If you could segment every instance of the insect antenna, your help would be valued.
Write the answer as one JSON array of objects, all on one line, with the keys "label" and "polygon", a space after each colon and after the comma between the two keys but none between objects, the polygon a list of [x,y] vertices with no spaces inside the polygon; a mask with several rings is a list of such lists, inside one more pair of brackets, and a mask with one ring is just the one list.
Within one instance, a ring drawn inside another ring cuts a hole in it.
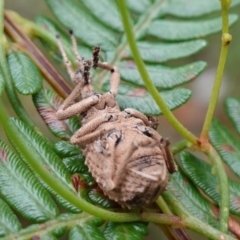
[{"label": "insect antenna", "polygon": [[62,57],[64,61],[64,64],[72,81],[74,80],[74,76],[75,72],[73,70],[71,62],[69,61],[63,46],[61,39],[59,34],[56,34],[56,38],[59,50],[60,50]]},{"label": "insect antenna", "polygon": [[75,37],[72,29],[69,29],[69,32],[72,44],[73,51],[77,61],[77,63],[79,70],[83,71],[84,69],[83,59],[80,55],[78,51],[76,38]]}]

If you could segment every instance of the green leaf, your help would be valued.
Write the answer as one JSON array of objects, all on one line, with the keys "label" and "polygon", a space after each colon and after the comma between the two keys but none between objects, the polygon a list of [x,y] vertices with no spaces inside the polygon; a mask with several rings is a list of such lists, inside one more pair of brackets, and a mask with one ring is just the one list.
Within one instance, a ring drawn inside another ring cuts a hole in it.
[{"label": "green leaf", "polygon": [[[188,18],[197,17],[212,13],[212,12],[219,11],[221,8],[220,2],[218,1],[200,0],[202,1],[196,0],[190,0],[192,1],[184,0],[168,0],[166,6],[163,11],[167,14],[170,14],[175,16],[178,17]],[[235,6],[238,4],[240,4],[240,0],[232,0],[231,5],[231,7]]]},{"label": "green leaf", "polygon": [[56,112],[59,108],[62,105],[63,101],[58,95],[51,90],[42,90],[37,93],[38,94],[33,95],[33,101],[37,109],[37,110],[54,135],[60,138],[64,139],[69,140],[72,135],[80,128],[79,119],[76,115],[75,117],[65,120],[58,120],[56,116]]},{"label": "green leaf", "polygon": [[61,0],[46,0],[46,1],[53,12],[60,22],[67,27],[71,27],[74,31],[75,35],[80,39],[86,44],[90,46],[99,45],[105,49],[117,46],[118,42],[115,32],[111,30],[102,24],[88,12],[86,8],[79,2],[77,3],[73,0],[67,0],[69,1]]},{"label": "green leaf", "polygon": [[12,233],[16,233],[21,230],[22,227],[21,224],[14,213],[12,211],[8,205],[1,199],[0,200],[0,237],[3,237]]},{"label": "green leaf", "polygon": [[211,128],[209,135],[211,142],[222,158],[222,159],[232,170],[236,175],[240,176],[240,144],[239,139],[233,136],[233,134],[221,123],[217,120],[213,120]]},{"label": "green leaf", "polygon": [[82,154],[80,148],[68,142],[64,141],[61,141],[56,143],[54,148],[55,148],[56,153],[62,158],[63,162],[67,168],[71,173],[71,174],[78,173],[83,173],[88,172],[88,169],[84,162],[85,161],[85,157]]},{"label": "green leaf", "polygon": [[240,100],[238,98],[230,97],[225,101],[225,105],[227,113],[234,125],[236,130],[240,135]]},{"label": "green leaf", "polygon": [[72,228],[69,233],[69,240],[77,240],[75,239],[84,240],[93,240],[91,239],[98,240],[105,240],[103,233],[102,233],[98,227],[102,224],[102,220],[96,218],[92,218],[92,220],[88,215],[86,218],[78,221],[78,225]]},{"label": "green leaf", "polygon": [[[203,37],[217,32],[221,30],[221,18],[219,17],[217,18],[210,19],[204,20],[195,20],[197,21],[184,20],[178,21],[180,20],[156,20],[152,23],[148,29],[148,35],[167,40],[175,41],[178,40],[185,40]],[[237,21],[238,17],[237,15],[231,14],[229,16],[229,24],[231,25]]]},{"label": "green leaf", "polygon": [[111,239],[118,240],[143,240],[144,238],[148,233],[147,224],[145,223],[140,222],[124,223],[107,222],[107,223],[104,230],[104,235],[107,240],[113,240]]},{"label": "green leaf", "polygon": [[[46,30],[48,30],[53,36],[55,36],[57,32],[61,38],[62,44],[63,42],[64,47],[70,50],[72,49],[72,44],[70,40],[69,34],[67,34],[60,29],[52,20],[46,17],[42,16],[38,16],[35,20],[36,24],[40,26]],[[63,62],[62,56],[61,55],[57,46],[55,44],[54,46],[39,36],[42,43],[48,51],[57,61],[62,62]],[[92,53],[92,50],[81,43],[81,44],[78,45],[78,52],[82,53],[81,54],[81,56],[85,57],[90,58]]]},{"label": "green leaf", "polygon": [[[137,45],[140,51],[142,59],[147,62],[158,63],[166,62],[167,61],[182,58],[193,55],[201,50],[206,47],[207,43],[205,40],[199,39],[200,40],[195,40],[182,42],[178,43],[165,43],[157,42],[159,43],[153,42],[138,42]],[[126,58],[131,57],[131,52],[128,48],[127,50],[122,57]]]},{"label": "green leaf", "polygon": [[84,187],[86,188],[81,188],[80,193],[81,191],[81,196],[87,201],[96,206],[98,206],[104,208],[110,208],[114,209],[119,208],[121,207],[115,202],[111,200],[105,195],[104,194],[100,188],[95,184],[95,187],[89,187],[91,188]]},{"label": "green leaf", "polygon": [[55,237],[55,236],[50,233],[45,233],[47,234],[43,234],[40,238],[37,239],[42,240],[55,240],[59,239]]},{"label": "green leaf", "polygon": [[[169,191],[185,206],[187,206],[188,211],[190,211],[194,216],[211,225],[214,227],[218,228],[219,224],[215,215],[213,211],[213,207],[210,202],[205,199],[197,190],[191,181],[185,176],[181,170],[179,170],[179,171],[171,175],[171,180],[168,185],[168,191]],[[164,197],[164,192],[163,195]]]},{"label": "green leaf", "polygon": [[[121,84],[117,97],[117,100],[119,104],[122,109],[129,108],[133,108],[147,115],[160,115],[161,113],[158,106],[152,98],[150,94],[143,88],[134,88],[133,86],[125,84]],[[191,95],[191,91],[187,89],[181,88],[177,88],[179,89],[174,89],[160,92],[161,95],[168,106],[168,107],[172,110],[182,105],[187,102]]]},{"label": "green leaf", "polygon": [[42,222],[51,219],[55,218],[58,214],[58,209],[48,193],[42,186],[33,174],[29,170],[27,167],[21,160],[7,145],[0,141],[0,150],[1,154],[0,163],[0,193],[14,209],[21,213],[24,217],[34,222]]},{"label": "green leaf", "polygon": [[[214,202],[218,204],[220,199],[219,189],[218,184],[219,186],[217,177],[213,172],[211,165],[189,153],[185,152],[181,152],[180,159],[181,165],[183,169],[186,173],[189,178],[193,181],[195,185],[199,188],[209,197],[214,200]],[[240,216],[240,201],[239,203],[240,195],[240,187],[239,183],[235,182],[230,179],[228,179],[230,194],[230,212],[233,214]]]},{"label": "green leaf", "polygon": [[0,96],[1,96],[4,90],[5,84],[4,78],[1,67],[0,68]]},{"label": "green leaf", "polygon": [[[117,9],[115,1],[109,0],[97,0],[99,1],[91,0],[81,0],[82,4],[97,18],[105,25],[111,28],[116,31],[123,32],[123,28],[121,18]],[[101,16],[100,18],[98,17]],[[106,10],[107,8],[107,12]]]},{"label": "green leaf", "polygon": [[[31,148],[31,154],[33,159],[37,159],[50,174],[56,179],[55,181],[61,182],[64,186],[68,188],[72,191],[76,193],[76,191],[73,185],[70,173],[65,166],[62,161],[57,155],[50,147],[48,142],[40,136],[31,128],[21,121],[11,117],[10,122],[12,129],[19,138],[21,138],[23,143],[27,145],[28,149]],[[63,206],[71,211],[78,212],[80,211],[64,199],[59,196],[42,181],[45,187],[52,193],[53,193],[56,199]],[[10,139],[11,142],[19,152],[18,146],[14,143],[12,139]]]},{"label": "green leaf", "polygon": [[15,51],[11,51],[7,58],[11,75],[13,80],[13,82],[16,88],[21,94],[26,95],[30,95],[35,93],[39,91],[42,87],[42,78],[39,71],[31,59],[26,55],[21,52]]},{"label": "green leaf", "polygon": [[[152,65],[147,66],[147,69],[150,76],[154,84],[157,88],[166,89],[168,89],[188,82],[192,80],[202,72],[206,66],[205,62],[198,61],[200,62],[195,62],[184,66],[172,68],[160,65],[156,65],[152,66]],[[144,84],[138,71],[133,64],[133,66],[131,66],[128,62],[124,62],[120,68],[121,77],[127,82],[143,87],[144,87]],[[130,65],[129,67],[127,66]]]},{"label": "green leaf", "polygon": [[143,13],[148,8],[151,6],[152,2],[148,0],[127,0],[127,4],[130,9],[134,12],[139,13]]}]

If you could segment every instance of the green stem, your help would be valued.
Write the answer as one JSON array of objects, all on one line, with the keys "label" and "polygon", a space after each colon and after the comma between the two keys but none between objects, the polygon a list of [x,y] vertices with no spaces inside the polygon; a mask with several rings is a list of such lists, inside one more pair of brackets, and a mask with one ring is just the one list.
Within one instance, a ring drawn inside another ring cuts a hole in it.
[{"label": "green stem", "polygon": [[[57,33],[51,33],[39,26],[35,23],[24,18],[15,12],[13,11],[6,11],[6,14],[16,23],[21,26],[21,30],[24,30],[27,35],[32,38],[34,37],[38,37],[46,41],[53,46],[54,46],[57,48],[58,48],[55,35]],[[67,47],[65,43],[63,40],[64,49],[66,52],[69,59],[72,63],[75,63],[75,60],[74,55],[71,49],[68,45]]]},{"label": "green stem", "polygon": [[99,208],[91,204],[80,198],[73,192],[69,189],[61,184],[61,183],[56,181],[55,179],[41,163],[38,159],[34,159],[31,153],[32,152],[31,148],[26,142],[22,141],[22,136],[18,134],[18,129],[14,125],[10,125],[8,119],[6,111],[3,104],[0,99],[0,116],[1,114],[0,122],[3,127],[7,133],[12,142],[17,145],[18,149],[21,154],[28,162],[32,168],[46,183],[48,185],[57,193],[72,204],[78,208],[84,210],[84,211],[103,219],[107,219],[113,221],[125,222],[126,221],[137,221],[141,220],[140,214],[130,213],[116,213]]},{"label": "green stem", "polygon": [[[60,196],[64,199],[72,204],[78,208],[90,214],[105,220],[113,221],[118,222],[124,222],[141,221],[152,222],[158,224],[164,224],[171,225],[177,227],[186,227],[196,231],[204,234],[212,239],[220,239],[220,232],[206,224],[191,216],[187,211],[180,203],[175,200],[167,201],[175,213],[179,215],[179,217],[153,213],[145,212],[141,214],[133,213],[125,213],[113,212],[94,206],[78,196],[73,192],[69,189],[58,182],[55,179],[42,164],[38,160],[33,158],[31,147],[22,140],[22,136],[18,135],[18,129],[13,126],[15,125],[10,125],[8,119],[5,108],[4,107],[2,101],[0,101],[0,122],[8,134],[9,138],[16,144],[19,152],[28,162],[33,170],[43,179],[48,186]],[[163,194],[164,197],[168,197],[167,190]],[[227,239],[231,240],[232,238],[226,236],[225,240]],[[221,235],[225,236],[222,232]]]},{"label": "green stem", "polygon": [[[166,1],[167,0],[160,0],[153,2],[145,12],[141,16],[138,20],[134,27],[134,32],[136,35],[136,39],[140,39],[144,34],[146,30],[149,25],[155,18],[159,17],[159,11],[161,11],[161,8]],[[114,57],[109,64],[113,65],[117,65],[117,62],[119,62],[124,54],[128,45],[128,43],[126,39],[126,37],[123,38],[121,43],[115,51],[116,53]],[[108,73],[106,72],[108,71],[103,71],[98,75],[96,83],[100,86],[100,89],[102,89],[102,85],[104,82]]]},{"label": "green stem", "polygon": [[34,128],[35,125],[29,117],[26,111],[20,101],[17,95],[13,85],[12,80],[6,60],[6,55],[3,42],[5,38],[4,34],[3,33],[3,13],[4,5],[3,0],[0,0],[0,42],[1,40],[0,47],[0,62],[1,68],[5,83],[5,89],[10,102],[11,103],[14,110],[20,119],[21,119],[30,126]]},{"label": "green stem", "polygon": [[130,23],[129,16],[125,2],[125,0],[118,0],[119,8],[120,13],[122,17],[122,20],[126,35],[134,60],[137,66],[139,72],[144,82],[147,89],[163,113],[166,118],[173,127],[185,138],[190,142],[194,144],[197,144],[197,138],[190,132],[177,120],[168,107],[165,103],[163,99],[156,88],[153,84],[147,71],[136,44],[131,24]]},{"label": "green stem", "polygon": [[159,206],[163,213],[169,215],[173,215],[173,214],[168,206],[162,196],[159,196],[157,200],[156,201],[157,205]]},{"label": "green stem", "polygon": [[213,174],[215,171],[218,178],[219,185],[220,199],[219,205],[220,209],[220,230],[223,232],[227,233],[228,231],[229,211],[229,189],[228,180],[222,161],[220,157],[216,151],[211,145],[209,150],[205,152],[209,159],[212,163],[213,167]]},{"label": "green stem", "polygon": [[171,146],[171,151],[173,155],[174,155],[183,150],[186,148],[190,147],[192,144],[186,140],[182,140],[176,143]]},{"label": "green stem", "polygon": [[208,224],[204,222],[203,222],[197,218],[192,216],[184,206],[178,201],[176,199],[169,191],[165,191],[162,195],[166,201],[171,207],[176,214],[182,218],[183,224],[187,226],[191,229],[202,234],[208,238],[211,239],[217,240],[221,239],[228,240],[232,240],[236,239],[232,237],[223,233],[212,227]]},{"label": "green stem", "polygon": [[221,42],[222,40],[220,55],[216,74],[212,91],[209,104],[204,122],[201,134],[201,138],[206,138],[208,137],[208,133],[210,128],[213,116],[216,106],[220,90],[222,79],[223,74],[227,56],[228,51],[228,47],[232,39],[232,37],[228,32],[229,25],[228,22],[228,9],[230,4],[230,0],[221,0],[222,18],[222,35]]}]

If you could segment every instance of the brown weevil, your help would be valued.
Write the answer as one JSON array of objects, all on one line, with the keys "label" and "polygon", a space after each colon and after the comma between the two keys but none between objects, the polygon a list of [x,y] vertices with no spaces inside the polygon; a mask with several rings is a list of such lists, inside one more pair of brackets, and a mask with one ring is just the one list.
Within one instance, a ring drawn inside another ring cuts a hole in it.
[{"label": "brown weevil", "polygon": [[[78,70],[74,71],[68,59],[64,50],[59,36],[57,36],[57,41],[66,67],[75,88],[67,98],[57,112],[57,118],[60,120],[69,118],[75,115],[81,116],[82,127],[71,137],[70,142],[77,145],[83,149],[83,153],[86,157],[85,162],[94,178],[106,196],[127,208],[140,207],[147,205],[153,202],[167,186],[168,180],[168,172],[172,173],[176,171],[176,167],[169,149],[169,142],[163,139],[153,127],[155,122],[137,110],[129,108],[121,111],[115,98],[117,94],[120,77],[119,71],[117,67],[99,61],[99,57],[100,47],[94,47],[92,56],[92,60],[85,60],[81,58],[77,50],[77,45],[76,40],[71,31],[70,32],[74,53],[77,60]],[[91,77],[89,72],[91,68],[99,68],[110,71],[110,91],[103,94],[96,93],[91,84]],[[80,97],[80,101],[76,100]]]}]

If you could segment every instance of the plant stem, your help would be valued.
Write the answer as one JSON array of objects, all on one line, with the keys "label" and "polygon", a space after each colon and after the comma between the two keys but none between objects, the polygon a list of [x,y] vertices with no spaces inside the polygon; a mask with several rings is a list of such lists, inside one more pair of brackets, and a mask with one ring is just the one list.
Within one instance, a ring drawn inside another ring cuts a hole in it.
[{"label": "plant stem", "polygon": [[[133,29],[137,39],[141,38],[144,34],[145,33],[147,28],[152,21],[159,16],[159,11],[161,11],[161,8],[166,1],[167,0],[160,0],[153,2],[149,8],[144,12],[138,20]],[[124,37],[124,38],[120,44],[115,51],[116,53],[114,57],[109,64],[114,65],[116,65],[118,61],[120,61],[125,52],[128,45],[128,43],[126,39],[126,37]],[[106,79],[107,71],[102,71],[99,75],[96,82],[100,85],[100,89],[102,89],[102,85],[105,79]]]},{"label": "plant stem", "polygon": [[[5,19],[4,24],[5,30],[8,35],[16,44],[19,49],[29,55],[29,56],[35,63],[38,67],[44,77],[52,87],[61,97],[65,98],[71,93],[71,88],[59,73],[55,69],[52,65],[46,58],[39,50],[31,40],[27,34],[34,35],[37,27],[40,28],[35,24],[27,24],[29,21],[24,19],[14,12],[10,11],[5,11]],[[55,37],[43,29],[40,30],[46,35],[46,38],[54,44],[56,44],[56,41]],[[24,24],[22,25],[19,24]]]},{"label": "plant stem", "polygon": [[221,231],[226,233],[228,232],[229,212],[229,189],[228,180],[222,161],[220,157],[214,148],[210,145],[210,146],[209,150],[205,152],[209,159],[212,163],[213,167],[213,174],[215,171],[218,178],[219,185],[220,199],[219,203],[220,209],[220,229]]},{"label": "plant stem", "polygon": [[173,155],[177,154],[178,153],[186,148],[191,146],[192,144],[186,140],[182,140],[178,142],[171,146],[171,151]]},{"label": "plant stem", "polygon": [[137,66],[139,72],[144,82],[147,89],[152,96],[155,101],[166,118],[173,127],[185,138],[190,142],[194,144],[197,144],[197,138],[190,132],[177,120],[168,107],[152,82],[142,59],[135,40],[131,24],[130,25],[129,14],[126,5],[125,0],[118,0],[119,10],[121,15],[124,28],[130,49],[131,49],[132,55]]},{"label": "plant stem", "polygon": [[218,240],[220,239],[229,240],[233,240],[234,238],[221,232],[195,217],[193,217],[183,205],[178,201],[175,198],[169,191],[164,191],[162,195],[166,201],[172,208],[175,213],[179,216],[180,216],[183,222],[187,226],[191,229],[202,234],[208,238],[210,239],[214,239]]},{"label": "plant stem", "polygon": [[10,102],[11,102],[13,108],[16,113],[20,119],[21,119],[30,126],[34,128],[35,126],[31,119],[29,117],[26,111],[20,101],[17,95],[13,85],[11,76],[9,70],[5,55],[6,55],[4,47],[4,41],[5,37],[3,33],[3,17],[4,5],[3,0],[0,0],[0,61],[1,69],[5,82],[5,89]]},{"label": "plant stem", "polygon": [[157,200],[156,201],[157,205],[159,206],[163,213],[169,215],[173,215],[173,214],[166,203],[162,196],[159,196]]},{"label": "plant stem", "polygon": [[221,4],[222,22],[222,35],[221,42],[222,40],[220,55],[216,74],[212,91],[209,104],[205,118],[202,130],[200,137],[202,139],[207,139],[213,116],[216,106],[220,90],[222,79],[223,74],[226,60],[228,51],[228,47],[232,39],[232,37],[228,32],[229,25],[228,20],[228,9],[231,1],[227,0],[220,0]]},{"label": "plant stem", "polygon": [[[59,182],[55,181],[55,179],[41,163],[37,159],[33,159],[32,149],[26,142],[22,141],[22,136],[19,135],[18,129],[13,125],[9,123],[6,111],[1,100],[0,101],[0,122],[7,133],[12,142],[16,145],[19,152],[23,157],[23,158],[27,160],[31,167],[49,187],[64,199],[78,208],[90,214],[105,220],[113,221],[118,222],[125,222],[142,221],[151,222],[159,224],[164,224],[171,225],[177,227],[187,227],[198,232],[202,233],[208,237],[212,239],[220,239],[220,232],[206,224],[203,223],[197,219],[188,214],[186,209],[178,202],[176,200],[172,201],[170,197],[171,202],[167,202],[180,217],[172,216],[168,216],[163,214],[149,213],[145,213],[140,214],[134,213],[121,213],[109,211],[95,206],[87,202]],[[221,236],[225,236],[225,240],[227,239],[231,240],[232,238],[225,235],[221,232]],[[165,191],[163,194],[168,197],[169,194]]]}]

